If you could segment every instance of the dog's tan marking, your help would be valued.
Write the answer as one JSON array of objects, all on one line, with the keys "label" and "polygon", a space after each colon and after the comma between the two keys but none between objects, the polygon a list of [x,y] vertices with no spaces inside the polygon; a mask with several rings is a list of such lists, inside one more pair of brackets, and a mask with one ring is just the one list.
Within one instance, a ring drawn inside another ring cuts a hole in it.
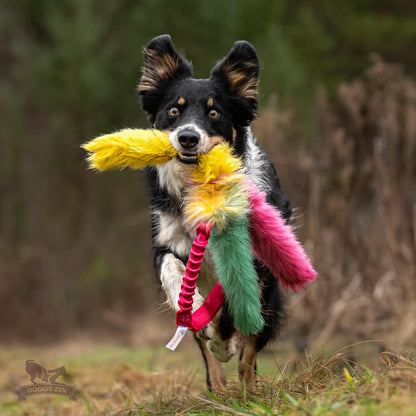
[{"label": "dog's tan marking", "polygon": [[213,136],[209,137],[209,147],[208,151],[212,149],[214,146],[218,144],[226,141],[224,137],[220,136]]},{"label": "dog's tan marking", "polygon": [[214,103],[214,102],[213,98],[209,98],[207,102],[207,107],[212,107]]},{"label": "dog's tan marking", "polygon": [[184,97],[180,97],[177,102],[179,106],[180,105],[183,106],[186,102],[185,98]]},{"label": "dog's tan marking", "polygon": [[233,140],[235,140],[237,136],[237,132],[235,128],[233,126],[232,128],[232,134]]},{"label": "dog's tan marking", "polygon": [[247,387],[253,386],[256,374],[256,368],[255,370],[256,363],[256,359],[257,353],[255,347],[256,338],[253,336],[243,348],[243,350],[238,369],[240,382],[241,384],[244,381]]}]

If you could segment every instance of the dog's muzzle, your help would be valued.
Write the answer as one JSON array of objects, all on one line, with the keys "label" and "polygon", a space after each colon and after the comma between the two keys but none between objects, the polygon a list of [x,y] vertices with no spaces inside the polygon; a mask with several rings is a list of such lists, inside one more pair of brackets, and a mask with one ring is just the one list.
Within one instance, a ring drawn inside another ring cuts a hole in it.
[{"label": "dog's muzzle", "polygon": [[179,146],[179,152],[178,159],[182,162],[188,164],[197,164],[198,146],[201,140],[201,136],[199,132],[193,129],[185,129],[180,131],[177,135],[177,139]]},{"label": "dog's muzzle", "polygon": [[210,139],[205,131],[195,124],[190,123],[179,127],[171,132],[169,135],[169,139],[171,144],[178,152],[177,160],[185,164],[198,164],[198,154],[205,153],[209,150],[210,144]]}]

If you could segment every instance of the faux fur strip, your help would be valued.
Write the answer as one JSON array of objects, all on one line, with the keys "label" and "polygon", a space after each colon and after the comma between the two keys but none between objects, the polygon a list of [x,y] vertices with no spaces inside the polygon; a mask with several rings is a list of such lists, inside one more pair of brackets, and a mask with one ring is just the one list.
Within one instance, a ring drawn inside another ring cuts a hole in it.
[{"label": "faux fur strip", "polygon": [[211,234],[209,245],[220,281],[223,287],[231,314],[234,318],[234,325],[244,334],[248,335],[257,333],[263,328],[264,322],[261,312],[261,308],[258,279],[253,263],[253,258],[251,249],[250,238],[248,231],[248,220],[246,216],[241,219],[230,223],[228,228],[220,234],[215,235]]},{"label": "faux fur strip", "polygon": [[123,129],[123,130],[98,137],[83,145],[82,147],[89,152],[87,159],[90,168],[101,170],[130,167],[134,169],[140,169],[150,165],[156,165],[165,163],[177,156],[177,151],[172,146],[169,141],[169,137],[164,133],[160,131],[151,129]]},{"label": "faux fur strip", "polygon": [[266,194],[262,192],[252,183],[247,180],[247,184],[249,191],[249,198],[251,205],[251,212],[249,216],[250,222],[250,233],[253,249],[256,257],[262,261],[281,282],[284,286],[296,290],[300,288],[304,288],[307,283],[313,281],[317,276],[303,248],[294,235],[289,225],[286,224],[278,210],[265,201]]}]

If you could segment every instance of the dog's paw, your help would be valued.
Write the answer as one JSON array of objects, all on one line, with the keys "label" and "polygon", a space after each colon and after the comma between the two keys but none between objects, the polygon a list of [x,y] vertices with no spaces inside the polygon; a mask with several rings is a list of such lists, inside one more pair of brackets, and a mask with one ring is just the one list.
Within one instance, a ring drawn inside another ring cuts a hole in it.
[{"label": "dog's paw", "polygon": [[227,340],[223,340],[219,337],[207,341],[207,346],[214,356],[221,362],[227,362],[239,351],[240,345],[240,341],[239,336],[236,335]]}]

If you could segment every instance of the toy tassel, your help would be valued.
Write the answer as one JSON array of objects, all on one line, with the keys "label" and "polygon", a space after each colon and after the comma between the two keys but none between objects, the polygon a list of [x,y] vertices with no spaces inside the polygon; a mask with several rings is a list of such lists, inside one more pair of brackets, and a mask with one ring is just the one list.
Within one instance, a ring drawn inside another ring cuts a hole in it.
[{"label": "toy tassel", "polygon": [[245,335],[255,334],[261,331],[264,325],[264,321],[261,312],[261,305],[259,291],[258,277],[254,267],[248,228],[248,221],[247,217],[243,217],[239,220],[230,222],[227,229],[220,234],[212,236],[209,245],[216,270],[225,292],[229,309],[234,319],[234,325]]},{"label": "toy tassel", "polygon": [[277,209],[265,201],[266,194],[258,189],[252,182],[247,181],[249,193],[249,199],[252,210],[249,216],[250,220],[250,234],[254,252],[257,258],[261,260],[270,270],[276,278],[280,280],[283,286],[296,290],[300,288],[304,288],[307,283],[316,279],[317,275],[300,243],[298,242],[289,225],[285,224],[285,222]]}]

